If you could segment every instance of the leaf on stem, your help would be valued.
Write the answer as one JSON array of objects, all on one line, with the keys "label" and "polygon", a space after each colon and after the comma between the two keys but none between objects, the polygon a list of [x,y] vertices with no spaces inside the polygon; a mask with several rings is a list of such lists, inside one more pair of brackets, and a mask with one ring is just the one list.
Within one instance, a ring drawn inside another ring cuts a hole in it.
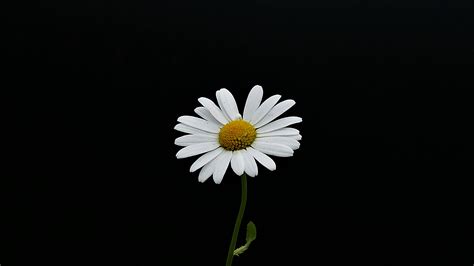
[{"label": "leaf on stem", "polygon": [[256,238],[256,233],[257,233],[255,224],[251,221],[247,224],[246,243],[245,245],[238,248],[233,252],[234,256],[238,256],[246,251],[249,247],[252,241],[254,241]]}]

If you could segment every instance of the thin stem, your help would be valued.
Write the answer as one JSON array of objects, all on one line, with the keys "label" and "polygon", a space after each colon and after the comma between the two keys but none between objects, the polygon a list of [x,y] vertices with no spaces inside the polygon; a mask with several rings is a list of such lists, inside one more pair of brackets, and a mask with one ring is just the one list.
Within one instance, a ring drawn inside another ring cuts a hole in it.
[{"label": "thin stem", "polygon": [[236,244],[239,231],[241,223],[245,210],[247,199],[247,178],[245,172],[241,177],[242,190],[241,199],[241,203],[234,228],[232,237],[228,252],[227,260],[226,262],[226,266],[230,266],[232,265],[233,257],[233,253],[235,249]]}]

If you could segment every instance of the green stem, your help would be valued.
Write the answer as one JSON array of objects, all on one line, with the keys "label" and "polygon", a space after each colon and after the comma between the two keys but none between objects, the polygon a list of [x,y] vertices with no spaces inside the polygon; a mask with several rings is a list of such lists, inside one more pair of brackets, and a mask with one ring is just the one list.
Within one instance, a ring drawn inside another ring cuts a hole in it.
[{"label": "green stem", "polygon": [[241,177],[242,190],[241,199],[241,203],[239,211],[236,222],[234,228],[232,237],[228,252],[227,260],[226,262],[226,266],[230,266],[232,265],[233,257],[233,253],[235,249],[236,244],[239,231],[241,223],[245,209],[247,200],[247,178],[245,172]]}]

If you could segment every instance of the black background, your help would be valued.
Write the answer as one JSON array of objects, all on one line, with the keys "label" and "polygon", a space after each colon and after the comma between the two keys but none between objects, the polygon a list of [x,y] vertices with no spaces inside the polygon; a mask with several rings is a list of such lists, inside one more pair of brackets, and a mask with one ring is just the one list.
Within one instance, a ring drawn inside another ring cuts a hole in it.
[{"label": "black background", "polygon": [[3,207],[13,214],[4,216],[2,265],[31,265],[35,263],[66,265],[223,265],[240,199],[240,179],[228,170],[222,185],[197,182],[197,174],[188,171],[193,159],[177,160],[174,139],[182,134],[173,130],[177,117],[192,114],[200,96],[214,98],[215,91],[224,87],[233,92],[241,109],[252,86],[262,84],[266,97],[278,93],[297,102],[287,115],[303,116],[303,123],[296,126],[303,135],[301,148],[290,158],[276,159],[277,171],[271,172],[261,167],[258,177],[249,181],[249,203],[244,223],[251,219],[257,224],[258,236],[248,252],[234,261],[234,265],[345,265],[349,264],[402,265],[420,265],[465,259],[472,264],[472,257],[465,257],[472,248],[472,135],[472,66],[474,62],[473,5],[471,1],[285,1],[109,1],[11,3],[2,10],[6,15],[4,88],[13,93],[7,115],[14,122],[12,143],[15,148],[9,155],[16,187],[4,191]]}]

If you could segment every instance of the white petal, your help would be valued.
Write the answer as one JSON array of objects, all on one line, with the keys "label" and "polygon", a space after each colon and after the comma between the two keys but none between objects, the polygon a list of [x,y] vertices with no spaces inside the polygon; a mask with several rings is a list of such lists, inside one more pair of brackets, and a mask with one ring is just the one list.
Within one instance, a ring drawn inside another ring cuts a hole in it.
[{"label": "white petal", "polygon": [[230,161],[232,157],[232,153],[233,152],[224,150],[215,160],[216,160],[215,167],[213,175],[213,179],[216,184],[220,184],[223,178],[228,167]]},{"label": "white petal", "polygon": [[250,121],[253,125],[257,124],[275,105],[281,97],[281,95],[273,95],[265,101],[262,104],[255,112]]},{"label": "white petal", "polygon": [[253,87],[248,96],[246,102],[243,113],[243,119],[247,121],[251,121],[250,120],[260,104],[263,96],[263,90],[261,86],[257,85]]},{"label": "white petal", "polygon": [[224,149],[220,147],[212,151],[208,152],[201,156],[192,164],[190,168],[190,172],[193,172],[197,170],[207,164],[215,158],[221,153],[225,150]]},{"label": "white petal", "polygon": [[226,89],[224,88],[220,90],[221,101],[222,100],[224,106],[223,106],[225,111],[228,115],[231,120],[235,120],[241,118],[235,99],[231,93]]},{"label": "white petal", "polygon": [[300,143],[296,140],[292,138],[286,137],[264,137],[256,139],[257,142],[257,140],[262,142],[271,143],[281,144],[289,147],[294,150],[298,149],[300,147]]},{"label": "white petal", "polygon": [[276,169],[276,165],[274,161],[267,155],[259,151],[252,148],[253,147],[248,147],[247,150],[257,161],[267,168],[267,169],[272,171]]},{"label": "white petal", "polygon": [[195,144],[185,147],[178,151],[179,152],[175,155],[178,159],[185,158],[201,154],[215,149],[219,147],[219,144],[216,142],[207,142],[205,143],[199,143]]},{"label": "white petal", "polygon": [[215,123],[219,125],[222,125],[222,123],[215,119],[215,118],[210,112],[207,108],[201,106],[194,109],[195,113],[197,114],[204,119],[208,121],[214,122]]},{"label": "white petal", "polygon": [[219,90],[217,91],[216,92],[216,98],[219,106],[222,111],[223,114],[225,118],[229,121],[231,121],[230,117],[229,116],[224,108],[224,101],[222,99],[221,91]]},{"label": "white petal", "polygon": [[257,133],[265,133],[277,130],[293,124],[302,122],[302,118],[293,116],[289,116],[291,117],[287,117],[279,119],[268,124],[258,129],[257,128]]},{"label": "white petal", "polygon": [[293,154],[293,150],[289,147],[281,144],[271,143],[264,142],[256,140],[252,145],[253,148],[262,152],[269,155],[272,155],[280,157],[291,157]]},{"label": "white petal", "polygon": [[275,119],[292,107],[295,103],[295,101],[293,100],[286,100],[276,105],[268,112],[266,116],[265,116],[257,123],[255,125],[256,128],[262,127]]},{"label": "white petal", "polygon": [[290,136],[297,135],[299,134],[299,130],[292,128],[283,128],[281,129],[265,133],[261,133],[257,134],[257,137],[261,137],[276,136]]},{"label": "white petal", "polygon": [[203,167],[202,168],[199,174],[198,179],[199,182],[205,182],[213,173],[214,172],[216,159],[215,158],[212,160]]},{"label": "white petal", "polygon": [[212,133],[201,130],[184,124],[180,123],[174,127],[175,130],[186,133],[191,134],[208,135],[213,136],[211,135],[215,135],[215,133]]},{"label": "white petal", "polygon": [[178,118],[178,122],[180,122],[189,126],[197,128],[208,132],[215,133],[219,133],[220,130],[218,125],[212,122],[207,121],[203,119],[191,116],[182,116]]},{"label": "white petal", "polygon": [[288,136],[288,137],[299,141],[300,139],[301,141],[302,137],[299,133],[298,135],[292,135]]},{"label": "white petal", "polygon": [[179,137],[175,140],[175,145],[182,146],[187,146],[198,143],[218,141],[218,136],[219,135],[215,134],[213,136],[209,135],[186,135]]},{"label": "white petal", "polygon": [[254,177],[257,175],[258,175],[258,168],[254,158],[247,150],[243,150],[241,151],[244,159],[245,165],[245,171],[249,176]]},{"label": "white petal", "polygon": [[207,98],[203,97],[202,97],[197,100],[214,116],[214,117],[216,120],[223,124],[225,124],[230,121],[224,116],[224,115],[222,111],[214,102]]},{"label": "white petal", "polygon": [[234,151],[233,154],[231,162],[231,166],[235,173],[240,176],[244,173],[245,167],[244,159],[241,151],[237,150],[239,151]]}]

